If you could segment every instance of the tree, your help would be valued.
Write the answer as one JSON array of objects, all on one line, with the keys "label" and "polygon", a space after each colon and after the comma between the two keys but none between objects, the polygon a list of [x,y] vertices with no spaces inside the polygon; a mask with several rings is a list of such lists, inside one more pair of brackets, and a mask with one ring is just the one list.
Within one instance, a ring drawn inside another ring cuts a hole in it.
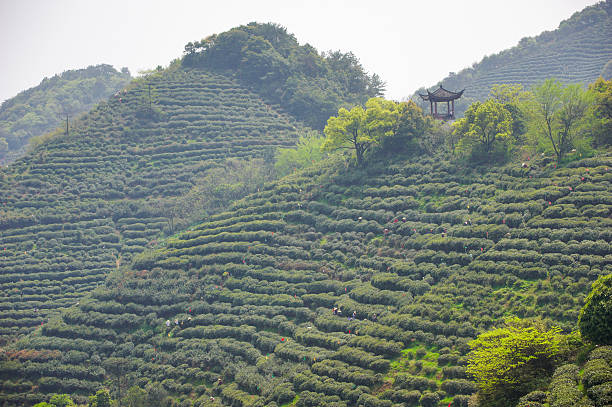
[{"label": "tree", "polygon": [[76,407],[76,405],[72,399],[66,394],[55,394],[50,398],[49,402],[41,402],[34,405],[34,407]]},{"label": "tree", "polygon": [[589,91],[592,95],[594,99],[594,116],[599,122],[596,127],[596,136],[597,144],[602,145],[608,145],[612,144],[612,79],[606,80],[600,77],[600,78],[589,86]]},{"label": "tree", "polygon": [[111,407],[112,401],[108,389],[99,389],[95,395],[89,397],[89,407]]},{"label": "tree", "polygon": [[461,151],[471,153],[473,157],[477,153],[482,152],[490,159],[495,146],[501,142],[505,141],[512,135],[512,118],[510,112],[500,103],[494,100],[490,99],[483,103],[479,102],[473,103],[466,111],[464,117],[453,124],[454,128],[454,132],[459,138],[459,142],[457,148]]},{"label": "tree", "polygon": [[421,133],[424,126],[424,120],[421,125],[415,124],[413,116],[419,114],[419,109],[412,102],[398,103],[380,98],[371,98],[366,103],[366,109],[358,106],[350,110],[342,108],[338,111],[338,116],[333,116],[329,118],[324,130],[326,138],[322,146],[323,151],[334,151],[342,149],[354,150],[359,165],[363,165],[366,153],[386,139],[408,134],[412,131]]},{"label": "tree", "polygon": [[557,158],[557,162],[561,162],[565,155],[574,147],[578,131],[591,104],[591,99],[586,91],[578,84],[571,84],[564,87],[562,83],[554,79],[549,79],[533,89],[534,97],[534,103],[532,124],[539,141],[552,148]]},{"label": "tree", "polygon": [[72,399],[66,394],[57,394],[52,396],[49,402],[52,406],[61,407],[76,407],[76,405]]},{"label": "tree", "polygon": [[322,150],[327,151],[334,151],[340,149],[355,149],[358,164],[363,164],[363,158],[365,153],[376,140],[371,138],[369,134],[365,132],[365,112],[362,107],[357,106],[350,110],[342,108],[338,111],[338,116],[333,116],[329,118],[325,127],[324,132],[326,139],[322,146]]},{"label": "tree", "polygon": [[506,320],[506,326],[482,334],[469,343],[472,351],[469,357],[466,371],[474,377],[479,387],[479,398],[483,405],[514,406],[519,398],[542,385],[553,372],[555,359],[560,352],[562,335],[560,328],[554,327],[548,330],[540,323],[524,321],[517,318]]},{"label": "tree", "polygon": [[605,276],[601,276],[593,283],[591,291],[585,300],[585,304],[581,310],[578,323],[582,336],[596,344],[603,345],[612,345],[612,274]]},{"label": "tree", "polygon": [[300,135],[298,142],[294,148],[280,148],[278,151],[278,157],[275,164],[275,168],[279,176],[283,176],[289,174],[295,169],[305,168],[314,163],[322,160],[325,156],[321,149],[324,138],[318,131],[311,131]]},{"label": "tree", "polygon": [[143,407],[147,406],[147,392],[139,387],[137,386],[133,386],[129,388],[129,389],[126,395],[122,400],[122,405],[129,407]]},{"label": "tree", "polygon": [[533,95],[529,92],[524,90],[521,84],[497,84],[492,86],[489,94],[490,98],[502,104],[506,110],[510,113],[512,121],[512,138],[514,143],[523,143],[522,137],[526,131],[526,116],[525,112],[527,103],[531,100]]}]

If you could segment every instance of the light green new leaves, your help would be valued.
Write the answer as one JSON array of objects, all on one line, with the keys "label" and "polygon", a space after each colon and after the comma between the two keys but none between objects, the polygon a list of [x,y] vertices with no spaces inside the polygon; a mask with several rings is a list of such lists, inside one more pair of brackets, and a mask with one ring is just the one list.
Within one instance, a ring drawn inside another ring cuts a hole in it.
[{"label": "light green new leaves", "polygon": [[570,152],[580,134],[581,127],[589,109],[592,105],[592,97],[578,84],[570,84],[566,86],[554,79],[549,79],[533,88],[534,100],[532,107],[532,118],[531,123],[533,132],[537,142],[552,149],[557,157],[559,163],[566,154]]},{"label": "light green new leaves", "polygon": [[560,351],[562,335],[560,335],[561,329],[554,327],[548,330],[540,326],[514,318],[506,321],[506,327],[481,334],[477,339],[469,343],[472,350],[468,363],[467,372],[475,377],[480,389],[481,396],[490,396],[501,393],[508,395],[512,388],[523,388],[531,380],[539,375],[545,375],[552,367],[554,358]]},{"label": "light green new leaves", "polygon": [[380,98],[372,98],[367,101],[365,110],[359,106],[354,107],[350,111],[344,108],[339,109],[337,116],[330,117],[324,130],[326,139],[321,148],[325,151],[334,151],[340,149],[354,149],[359,164],[363,163],[364,155],[372,146],[380,143],[383,138],[393,136],[398,131],[401,108],[400,104]]},{"label": "light green new leaves", "polygon": [[510,112],[499,102],[490,99],[482,103],[476,102],[471,105],[466,112],[463,118],[454,123],[454,133],[459,136],[460,141],[458,147],[460,151],[466,151],[470,150],[475,146],[481,147],[484,152],[489,153],[492,151],[495,141],[504,140],[510,137],[512,133],[512,118]]},{"label": "light green new leaves", "polygon": [[275,164],[275,168],[279,176],[284,176],[289,174],[293,171],[298,169],[305,168],[321,160],[325,157],[325,153],[320,149],[323,144],[324,138],[318,131],[311,131],[300,136],[298,142],[294,148],[280,148],[278,151],[278,156]]}]

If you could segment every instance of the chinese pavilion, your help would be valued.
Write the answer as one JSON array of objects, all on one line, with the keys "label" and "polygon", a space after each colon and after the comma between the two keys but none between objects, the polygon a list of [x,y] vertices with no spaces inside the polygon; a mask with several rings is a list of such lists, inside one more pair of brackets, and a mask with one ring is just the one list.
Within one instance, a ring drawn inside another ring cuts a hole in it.
[{"label": "chinese pavilion", "polygon": [[[459,92],[454,92],[444,89],[441,84],[440,87],[433,92],[429,92],[427,89],[427,95],[421,94],[418,95],[425,101],[429,101],[431,114],[434,118],[444,120],[454,120],[455,116],[454,101],[462,96],[464,89]],[[446,113],[438,113],[438,109],[437,106],[438,102],[446,102],[447,106]]]}]

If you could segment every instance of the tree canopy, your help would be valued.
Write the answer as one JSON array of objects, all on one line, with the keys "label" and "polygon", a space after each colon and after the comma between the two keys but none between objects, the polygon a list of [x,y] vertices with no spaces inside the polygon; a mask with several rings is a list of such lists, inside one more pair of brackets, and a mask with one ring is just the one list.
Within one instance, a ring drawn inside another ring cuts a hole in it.
[{"label": "tree canopy", "polygon": [[582,336],[594,343],[602,345],[612,345],[612,273],[605,276],[601,276],[593,284],[592,289],[585,301],[585,305],[581,310],[579,317],[579,325]]},{"label": "tree canopy", "polygon": [[512,134],[512,116],[502,103],[490,99],[482,103],[478,102],[473,103],[467,110],[464,117],[454,123],[454,131],[459,138],[458,150],[465,152],[469,152],[473,155],[476,153],[483,153],[488,159],[496,146],[502,144],[508,140]]},{"label": "tree canopy", "polygon": [[600,121],[596,130],[595,135],[596,141],[598,145],[608,146],[612,144],[612,79],[605,80],[601,77],[589,86],[589,90],[593,95],[595,104],[594,109],[594,114]]},{"label": "tree canopy", "polygon": [[591,104],[590,95],[578,84],[571,84],[565,85],[559,81],[551,78],[533,88],[534,100],[532,112],[532,126],[533,136],[537,138],[540,144],[552,150],[559,163],[575,146],[576,141],[581,135],[580,128]]},{"label": "tree canopy", "polygon": [[482,334],[469,344],[472,350],[468,361],[467,372],[473,375],[479,386],[479,396],[485,405],[508,406],[514,406],[519,397],[535,389],[552,374],[554,366],[554,360],[561,347],[560,329],[555,327],[547,329],[541,324],[521,320],[517,318],[506,320],[506,326]]},{"label": "tree canopy", "polygon": [[322,146],[324,151],[333,151],[341,149],[353,150],[359,165],[363,165],[366,154],[375,146],[379,145],[385,140],[398,137],[403,137],[407,139],[411,136],[423,133],[425,126],[425,120],[419,108],[413,102],[405,102],[399,103],[379,98],[371,98],[366,103],[365,109],[360,106],[356,106],[350,110],[340,108],[337,116],[330,117],[324,130],[326,138]]}]

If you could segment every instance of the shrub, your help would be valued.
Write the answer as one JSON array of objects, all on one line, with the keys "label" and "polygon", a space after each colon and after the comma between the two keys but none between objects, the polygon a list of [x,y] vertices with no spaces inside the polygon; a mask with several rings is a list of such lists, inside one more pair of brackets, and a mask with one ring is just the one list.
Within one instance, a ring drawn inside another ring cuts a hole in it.
[{"label": "shrub", "polygon": [[585,338],[595,343],[605,345],[612,345],[612,274],[599,277],[592,287],[591,291],[587,297],[584,307],[581,309],[578,322],[581,333]]}]

